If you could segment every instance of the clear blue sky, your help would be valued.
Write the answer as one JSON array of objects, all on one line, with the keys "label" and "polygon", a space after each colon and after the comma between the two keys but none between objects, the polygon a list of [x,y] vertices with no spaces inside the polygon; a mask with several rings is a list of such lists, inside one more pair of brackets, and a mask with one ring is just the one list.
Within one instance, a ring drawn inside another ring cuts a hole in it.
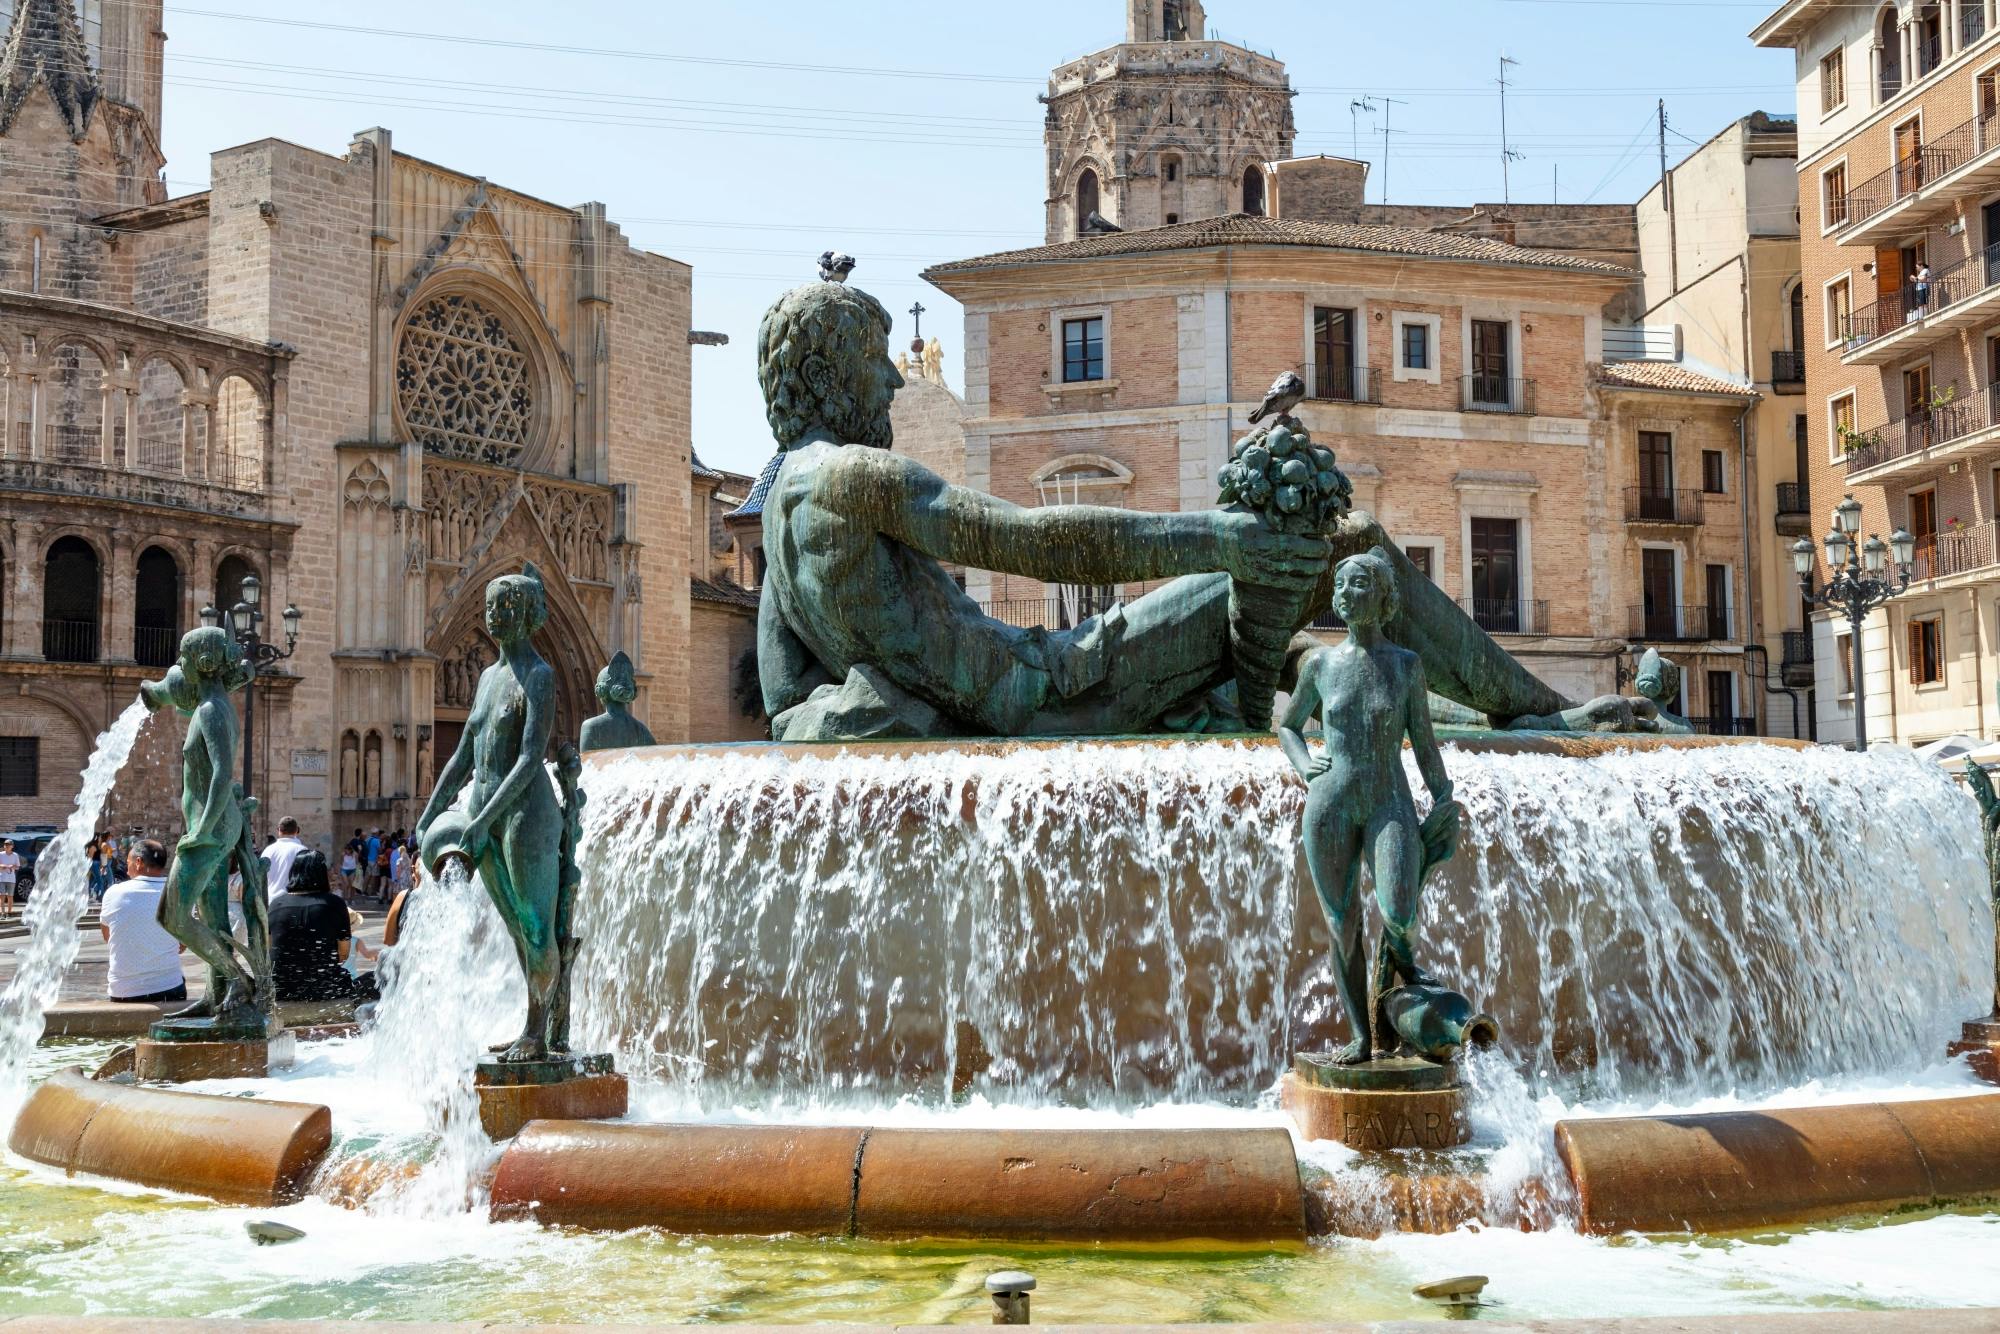
[{"label": "clear blue sky", "polygon": [[[860,257],[855,280],[898,312],[897,339],[908,337],[908,306],[922,300],[925,330],[943,338],[948,379],[961,384],[961,312],[916,276],[928,263],[1041,241],[1044,161],[1036,96],[1053,65],[1122,39],[1119,0],[1011,0],[1007,3],[642,3],[637,0],[358,0],[312,8],[284,0],[168,0],[165,145],[173,194],[206,186],[209,151],[269,135],[340,153],[355,130],[385,124],[399,149],[565,204],[601,199],[634,243],[694,265],[696,326],[728,333],[728,349],[694,348],[694,446],[711,464],[754,472],[770,451],[749,348],[760,312],[831,246]],[[1393,97],[1389,202],[1434,204],[1500,198],[1498,57],[1517,58],[1509,107],[1514,199],[1546,202],[1559,172],[1562,200],[1632,201],[1658,173],[1653,101],[1667,98],[1672,158],[1747,111],[1792,112],[1792,57],[1751,47],[1744,34],[1775,5],[1716,0],[1210,0],[1210,24],[1221,36],[1282,57],[1292,73],[1301,153],[1360,151],[1375,164],[1369,198],[1381,193],[1382,114],[1350,111],[1358,96]]]}]

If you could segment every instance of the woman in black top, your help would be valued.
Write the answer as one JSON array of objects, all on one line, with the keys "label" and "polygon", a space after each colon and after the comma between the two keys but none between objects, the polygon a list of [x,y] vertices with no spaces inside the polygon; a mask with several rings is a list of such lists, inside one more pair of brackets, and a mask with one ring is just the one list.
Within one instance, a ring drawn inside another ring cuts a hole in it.
[{"label": "woman in black top", "polygon": [[346,903],[332,891],[326,860],[320,852],[309,850],[297,854],[284,892],[270,903],[269,916],[273,978],[278,1001],[374,1000],[377,987],[372,974],[354,977],[343,966],[354,943]]}]

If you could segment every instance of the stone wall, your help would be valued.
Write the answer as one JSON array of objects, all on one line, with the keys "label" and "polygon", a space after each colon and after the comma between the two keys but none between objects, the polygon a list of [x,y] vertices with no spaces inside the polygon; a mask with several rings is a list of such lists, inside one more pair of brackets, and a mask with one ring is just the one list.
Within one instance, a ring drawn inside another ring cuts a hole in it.
[{"label": "stone wall", "polygon": [[749,608],[696,598],[691,601],[688,652],[694,667],[688,681],[688,741],[717,742],[768,740],[769,724],[759,716],[745,715],[737,695],[740,665],[746,654],[754,654],[756,635],[756,611]]},{"label": "stone wall", "polygon": [[955,485],[964,483],[964,428],[965,406],[962,400],[946,386],[912,373],[893,401],[891,412],[895,451],[924,466]]}]

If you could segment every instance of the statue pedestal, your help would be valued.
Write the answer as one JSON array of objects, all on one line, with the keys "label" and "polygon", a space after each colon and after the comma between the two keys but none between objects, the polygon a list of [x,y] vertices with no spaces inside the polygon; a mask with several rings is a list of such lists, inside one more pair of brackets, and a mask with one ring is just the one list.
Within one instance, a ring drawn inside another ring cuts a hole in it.
[{"label": "statue pedestal", "polygon": [[1966,1055],[1973,1072],[1990,1083],[2000,1084],[2000,1012],[1985,1019],[1964,1022],[1961,1038],[1948,1046],[1948,1054],[1953,1057]]},{"label": "statue pedestal", "polygon": [[1472,1133],[1464,1109],[1465,1096],[1454,1066],[1412,1057],[1383,1058],[1352,1066],[1339,1065],[1323,1054],[1299,1054],[1282,1084],[1280,1101],[1306,1139],[1338,1141],[1356,1150],[1451,1149],[1469,1142]]},{"label": "statue pedestal", "polygon": [[157,1035],[162,1025],[154,1025],[154,1036],[140,1039],[133,1048],[131,1073],[141,1082],[181,1083],[217,1079],[266,1077],[274,1066],[281,1068],[291,1064],[295,1047],[291,1033],[281,1030],[276,1037],[232,1040],[163,1039]]},{"label": "statue pedestal", "polygon": [[540,1119],[575,1120],[613,1119],[625,1115],[628,1107],[627,1080],[613,1070],[611,1055],[568,1056],[530,1062],[483,1061],[474,1073],[483,1130],[495,1141],[510,1139],[529,1121]]}]

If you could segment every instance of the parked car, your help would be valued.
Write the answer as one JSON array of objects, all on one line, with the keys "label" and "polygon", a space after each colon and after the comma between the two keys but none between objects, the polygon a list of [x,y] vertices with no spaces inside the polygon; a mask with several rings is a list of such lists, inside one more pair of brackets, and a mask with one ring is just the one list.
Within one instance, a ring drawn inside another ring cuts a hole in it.
[{"label": "parked car", "polygon": [[36,880],[35,869],[39,857],[59,831],[53,826],[24,826],[12,832],[0,832],[0,839],[11,839],[15,845],[14,849],[21,859],[21,865],[18,869],[15,894],[17,904],[24,904],[29,898]]}]

